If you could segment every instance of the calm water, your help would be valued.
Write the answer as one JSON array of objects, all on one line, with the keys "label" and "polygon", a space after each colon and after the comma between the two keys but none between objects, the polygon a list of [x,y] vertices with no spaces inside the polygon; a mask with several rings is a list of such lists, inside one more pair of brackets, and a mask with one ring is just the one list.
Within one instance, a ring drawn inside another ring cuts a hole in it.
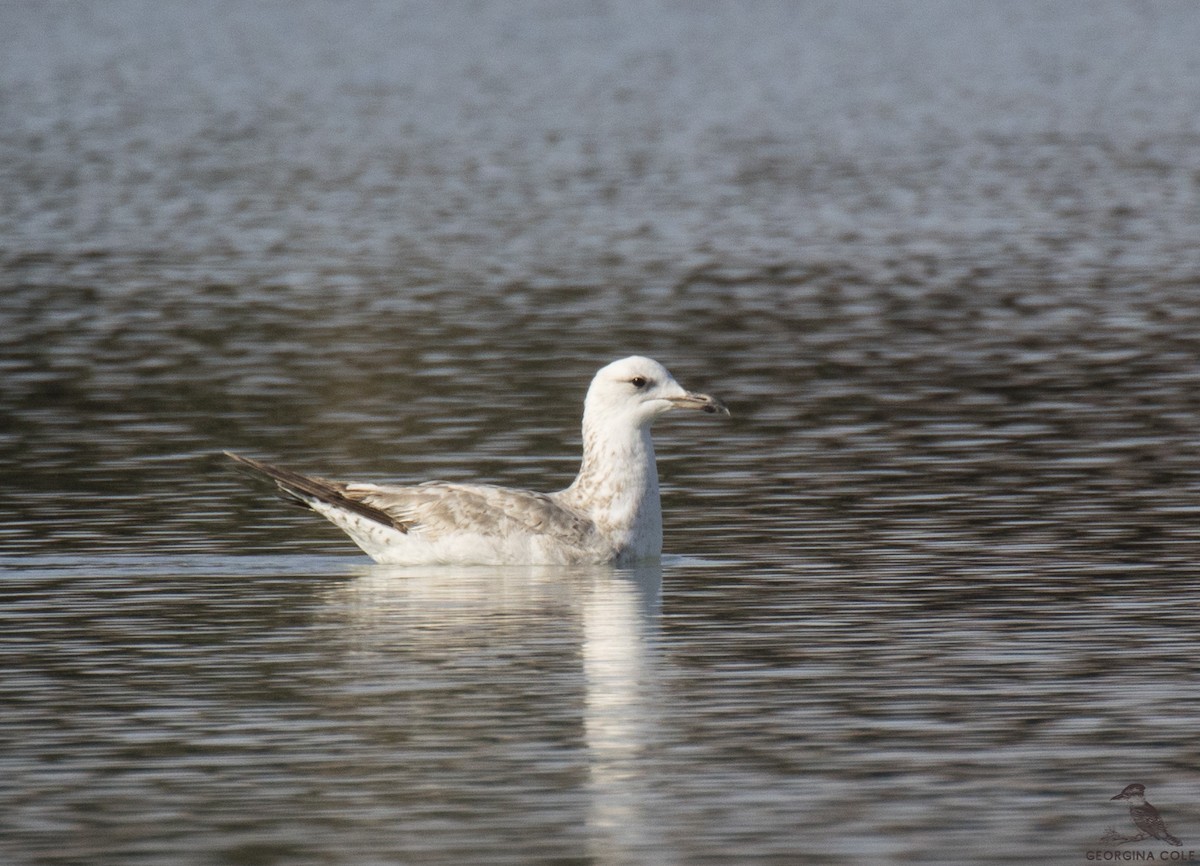
[{"label": "calm water", "polygon": [[[16,864],[777,863],[1085,863],[1107,829],[1133,836],[1128,810],[1108,798],[1140,781],[1188,852],[1200,846],[1200,14],[1192,3],[641,4],[110,3],[0,4],[0,862]],[[596,367],[632,351],[659,357],[684,384],[725,398],[734,419],[665,418],[658,432],[668,558],[652,570],[389,570],[371,565],[331,527],[270,499],[213,455],[226,447],[338,477],[477,480],[554,490],[575,473],[582,392]],[[1159,856],[1168,846],[1138,842],[1115,849]]]}]

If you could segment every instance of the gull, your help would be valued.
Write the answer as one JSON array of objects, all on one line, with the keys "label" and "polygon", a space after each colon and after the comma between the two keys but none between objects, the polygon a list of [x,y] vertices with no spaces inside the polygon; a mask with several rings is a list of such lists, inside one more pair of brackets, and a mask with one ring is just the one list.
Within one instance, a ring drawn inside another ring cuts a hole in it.
[{"label": "gull", "polygon": [[400,565],[611,564],[621,566],[661,557],[662,529],[659,484],[650,427],[658,417],[674,409],[691,409],[728,416],[725,405],[710,395],[685,391],[663,365],[647,357],[632,356],[613,362],[596,372],[584,400],[582,465],[575,480],[566,489],[548,494],[489,485],[433,481],[410,487],[336,481],[305,475],[231,452],[224,453],[243,467],[272,480],[286,497],[319,513],[340,528],[375,562]]}]

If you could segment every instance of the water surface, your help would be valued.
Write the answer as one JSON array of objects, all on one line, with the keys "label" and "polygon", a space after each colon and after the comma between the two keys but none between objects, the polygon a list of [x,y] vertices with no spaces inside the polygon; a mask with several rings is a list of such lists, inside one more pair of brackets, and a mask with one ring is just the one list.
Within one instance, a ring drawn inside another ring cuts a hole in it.
[{"label": "water surface", "polygon": [[[1140,781],[1187,852],[1200,833],[1198,622],[1200,362],[1200,15],[1191,3],[1009,3],[964,11],[960,5],[710,4],[241,4],[7,4],[0,9],[0,860],[16,864],[643,863],[1081,863],[1107,829],[1133,834],[1127,811],[1109,797]],[[577,469],[582,391],[598,366],[633,351],[662,359],[684,385],[725,398],[734,418],[666,418],[657,430],[668,558],[644,571],[491,569],[396,572],[371,566],[332,526],[278,503],[224,465],[223,447],[341,478],[479,480],[553,491]]]}]

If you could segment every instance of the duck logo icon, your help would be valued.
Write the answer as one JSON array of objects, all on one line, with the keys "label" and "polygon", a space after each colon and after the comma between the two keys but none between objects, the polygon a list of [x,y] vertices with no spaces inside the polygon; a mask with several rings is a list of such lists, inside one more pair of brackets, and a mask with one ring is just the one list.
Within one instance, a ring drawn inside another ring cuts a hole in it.
[{"label": "duck logo icon", "polygon": [[1145,799],[1145,785],[1135,783],[1126,786],[1121,793],[1110,799],[1116,801],[1123,801],[1128,804],[1129,815],[1137,831],[1137,835],[1127,836],[1109,828],[1102,837],[1102,841],[1115,845],[1142,841],[1149,839],[1156,839],[1172,846],[1181,846],[1181,840],[1169,832],[1164,820],[1157,809]]}]

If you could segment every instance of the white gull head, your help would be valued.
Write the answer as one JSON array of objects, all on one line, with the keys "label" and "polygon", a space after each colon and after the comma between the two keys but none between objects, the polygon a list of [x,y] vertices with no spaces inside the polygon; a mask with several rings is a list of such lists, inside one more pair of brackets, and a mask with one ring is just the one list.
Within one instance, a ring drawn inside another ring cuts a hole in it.
[{"label": "white gull head", "polygon": [[729,414],[725,406],[712,396],[685,391],[663,365],[647,357],[632,356],[611,363],[597,372],[592,381],[585,399],[585,428],[589,420],[606,426],[626,426],[639,429],[651,424],[657,417],[675,408],[690,408],[712,413]]}]

